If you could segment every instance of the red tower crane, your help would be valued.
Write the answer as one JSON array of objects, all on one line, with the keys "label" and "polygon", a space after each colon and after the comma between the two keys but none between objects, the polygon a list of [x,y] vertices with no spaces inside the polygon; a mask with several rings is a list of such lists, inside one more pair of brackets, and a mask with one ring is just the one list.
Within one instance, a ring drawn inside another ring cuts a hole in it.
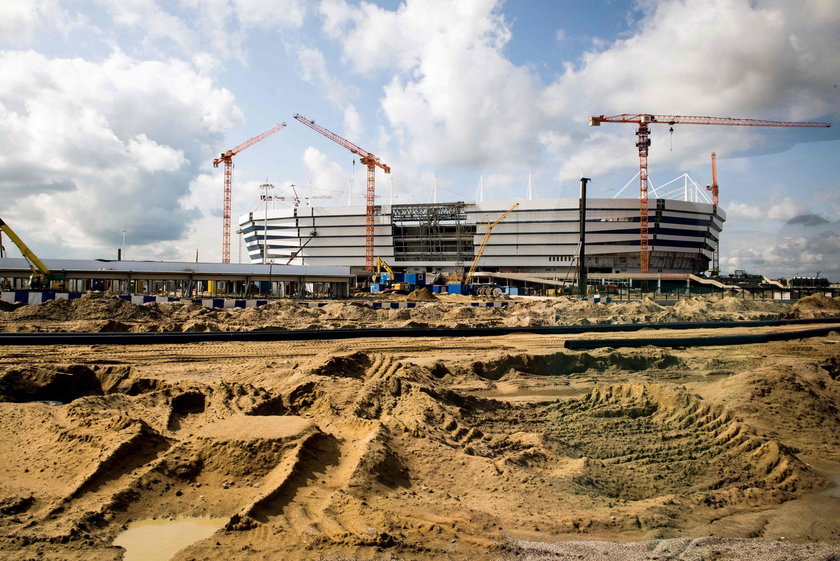
[{"label": "red tower crane", "polygon": [[224,196],[223,219],[222,263],[230,263],[230,240],[231,218],[232,177],[233,173],[233,156],[280,130],[287,125],[284,123],[280,123],[272,128],[244,142],[236,147],[221,154],[219,158],[215,159],[213,162],[214,169],[218,167],[220,163],[224,162]]},{"label": "red tower crane", "polygon": [[374,213],[375,191],[375,168],[379,167],[386,173],[390,173],[390,167],[380,161],[378,157],[325,128],[318,125],[313,121],[299,114],[295,114],[294,118],[331,140],[344,147],[353,153],[358,155],[361,163],[367,166],[366,220],[366,241],[365,262],[366,272],[374,272]]},{"label": "red tower crane", "polygon": [[603,115],[590,117],[590,126],[598,126],[602,123],[632,123],[638,125],[636,145],[638,149],[640,161],[640,272],[645,273],[649,272],[648,207],[648,150],[651,144],[649,136],[649,124],[666,124],[672,127],[676,124],[708,125],[749,126],[776,127],[829,127],[830,123],[812,122],[793,122],[713,117],[640,114],[621,114],[616,116],[607,117]]},{"label": "red tower crane", "polygon": [[[716,153],[711,153],[712,173],[712,185],[707,186],[707,190],[711,191],[713,205],[717,206],[719,203],[719,187],[717,182],[716,169]],[[719,258],[719,240],[717,246],[716,246],[713,254],[712,265],[710,269],[712,276],[716,276],[720,273]]]},{"label": "red tower crane", "polygon": [[712,202],[715,206],[719,204],[719,187],[717,183],[716,168],[716,153],[713,152],[711,155],[712,171],[712,183],[709,187],[708,185],[706,190],[711,191],[712,197]]}]

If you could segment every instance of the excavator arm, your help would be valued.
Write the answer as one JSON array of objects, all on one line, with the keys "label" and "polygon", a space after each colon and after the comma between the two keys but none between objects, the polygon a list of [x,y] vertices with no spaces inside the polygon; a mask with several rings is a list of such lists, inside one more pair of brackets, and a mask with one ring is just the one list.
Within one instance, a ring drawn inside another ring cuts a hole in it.
[{"label": "excavator arm", "polygon": [[389,265],[380,258],[376,256],[377,278],[380,274],[383,267],[389,275],[392,282],[395,278],[394,272]]},{"label": "excavator arm", "polygon": [[491,223],[488,218],[487,229],[468,273],[465,278],[464,283],[467,285],[471,283],[474,274],[477,269],[478,265],[489,240],[493,228],[507,217],[515,208],[519,206],[519,203],[517,202],[497,219],[497,220]]},{"label": "excavator arm", "polygon": [[28,247],[23,241],[11,228],[7,223],[0,218],[0,231],[6,234],[13,243],[17,246],[28,265],[32,274],[32,278],[30,281],[30,287],[36,288],[44,284],[49,280],[63,280],[60,275],[53,274],[46,266]]}]

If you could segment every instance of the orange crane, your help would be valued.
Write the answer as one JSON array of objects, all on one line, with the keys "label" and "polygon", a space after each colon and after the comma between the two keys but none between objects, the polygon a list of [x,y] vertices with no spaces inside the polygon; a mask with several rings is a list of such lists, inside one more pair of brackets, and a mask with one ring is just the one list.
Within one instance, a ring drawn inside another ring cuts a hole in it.
[{"label": "orange crane", "polygon": [[711,191],[712,197],[712,202],[715,206],[719,204],[719,187],[717,183],[716,168],[716,153],[713,152],[711,155],[712,169],[712,184],[706,187],[708,191]]},{"label": "orange crane", "polygon": [[649,217],[648,212],[648,150],[651,144],[649,136],[649,124],[666,124],[670,126],[672,133],[674,124],[709,125],[747,126],[780,127],[830,127],[830,123],[812,122],[793,122],[714,117],[642,114],[621,114],[608,117],[603,115],[590,117],[589,122],[590,126],[598,126],[602,123],[630,123],[638,125],[636,145],[638,149],[640,161],[640,272],[645,273],[649,272],[649,251],[648,228]]},{"label": "orange crane", "polygon": [[[706,187],[712,193],[712,204],[716,206],[719,204],[719,187],[717,182],[716,169],[716,154],[714,151],[711,155],[712,171],[712,184]],[[719,240],[713,254],[712,265],[710,269],[712,276],[716,276],[720,274],[719,257]]]},{"label": "orange crane", "polygon": [[313,121],[299,114],[295,114],[294,118],[300,122],[359,156],[360,162],[367,166],[366,220],[366,231],[365,262],[366,272],[374,272],[374,213],[375,191],[375,168],[379,167],[386,173],[390,173],[390,167],[380,161],[378,157],[325,128],[318,125]]},{"label": "orange crane", "polygon": [[222,263],[230,263],[230,239],[231,217],[232,178],[233,172],[233,156],[280,130],[287,125],[284,123],[280,123],[272,128],[244,142],[236,147],[221,154],[219,158],[215,159],[213,162],[214,169],[218,167],[220,163],[224,162],[224,197],[223,222]]}]

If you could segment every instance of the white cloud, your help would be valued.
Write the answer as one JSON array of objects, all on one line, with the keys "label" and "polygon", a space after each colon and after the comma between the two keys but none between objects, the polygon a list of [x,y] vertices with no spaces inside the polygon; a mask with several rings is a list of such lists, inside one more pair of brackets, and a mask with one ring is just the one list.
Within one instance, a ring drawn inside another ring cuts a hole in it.
[{"label": "white cloud", "polygon": [[182,61],[139,62],[116,51],[100,64],[78,59],[49,58],[33,52],[6,51],[0,54],[0,136],[0,187],[6,216],[34,235],[35,242],[50,248],[45,257],[56,257],[62,246],[93,256],[114,244],[122,229],[130,230],[132,244],[148,244],[181,239],[189,222],[201,212],[178,203],[198,169],[218,150],[222,133],[242,118],[232,95]]},{"label": "white cloud", "polygon": [[0,42],[26,45],[34,41],[39,33],[48,25],[61,21],[66,25],[70,20],[60,8],[57,0],[28,0],[26,1],[12,1],[4,2],[2,6],[2,17],[0,17]]},{"label": "white cloud", "polygon": [[358,95],[358,91],[355,87],[346,86],[330,74],[327,68],[326,60],[322,52],[316,49],[308,47],[299,47],[296,52],[303,79],[318,88],[328,100],[339,106]]},{"label": "white cloud", "polygon": [[797,199],[790,197],[785,197],[780,200],[773,203],[766,211],[766,216],[768,219],[785,221],[799,215],[807,212],[807,208]]},{"label": "white cloud", "polygon": [[[345,61],[360,73],[391,72],[380,103],[394,139],[399,145],[401,164],[493,166],[501,168],[527,167],[545,153],[558,163],[558,180],[565,181],[596,169],[602,173],[638,163],[632,125],[605,125],[599,130],[585,127],[588,115],[628,112],[746,117],[790,120],[815,119],[840,110],[833,82],[840,71],[839,7],[817,0],[805,0],[801,6],[779,1],[717,0],[711,3],[665,0],[643,6],[637,33],[587,52],[577,66],[570,65],[554,83],[544,88],[532,69],[511,64],[503,50],[512,36],[495,0],[466,0],[461,2],[408,0],[392,11],[365,2],[356,7],[343,0],[323,0],[319,6],[326,34],[340,41]],[[665,151],[666,127],[654,130],[650,173],[669,161],[685,168],[705,162],[711,150],[727,154],[782,151],[797,140],[765,130],[677,126],[672,148]]]},{"label": "white cloud", "polygon": [[239,21],[244,25],[258,27],[283,26],[298,27],[302,25],[306,11],[304,2],[298,0],[234,0],[234,4]]},{"label": "white cloud", "polygon": [[163,146],[150,139],[142,133],[129,140],[126,147],[127,153],[131,160],[136,161],[142,169],[152,172],[160,171],[173,172],[186,163],[186,159],[182,150],[177,150],[169,146]]},{"label": "white cloud", "polygon": [[[340,165],[330,160],[327,156],[317,149],[311,146],[306,148],[303,157],[303,162],[309,174],[313,194],[322,195],[331,195],[340,196],[347,192],[348,184],[350,178]],[[299,191],[301,197],[308,196],[308,184],[307,189]]]},{"label": "white cloud", "polygon": [[381,105],[394,137],[401,145],[403,159],[437,165],[454,164],[480,165],[491,159],[498,165],[521,162],[534,156],[538,145],[534,133],[539,127],[540,119],[532,101],[537,97],[535,80],[530,72],[511,63],[504,57],[502,50],[510,38],[510,32],[493,0],[477,0],[457,2],[408,0],[393,12],[365,3],[356,8],[340,1],[330,0],[321,3],[320,10],[325,18],[324,31],[341,40],[345,60],[363,73],[393,69],[395,73],[385,88]]},{"label": "white cloud", "polygon": [[746,203],[733,202],[726,206],[727,218],[730,220],[736,219],[759,220],[766,217],[766,209],[762,209],[757,206]]},{"label": "white cloud", "polygon": [[118,25],[139,30],[143,35],[143,45],[146,49],[165,48],[171,43],[177,47],[181,53],[190,57],[200,57],[202,68],[208,67],[206,58],[210,56],[219,60],[237,59],[245,63],[247,59],[243,46],[248,31],[253,28],[297,28],[303,25],[306,9],[303,0],[180,0],[176,3],[153,0],[97,0],[107,9],[113,20]]},{"label": "white cloud", "polygon": [[[840,73],[840,40],[836,32],[839,10],[817,0],[805,0],[802,7],[775,1],[718,0],[710,3],[663,0],[642,9],[637,33],[585,54],[578,66],[570,65],[554,83],[544,88],[531,67],[512,65],[503,52],[512,35],[496,0],[432,1],[408,0],[392,11],[367,3],[356,6],[342,0],[323,0],[319,6],[325,33],[341,43],[344,60],[360,74],[390,73],[380,104],[394,140],[400,147],[400,164],[463,165],[482,167],[489,163],[498,168],[526,167],[548,154],[559,168],[557,178],[562,182],[579,176],[581,169],[604,172],[638,162],[632,125],[588,128],[585,120],[592,114],[640,113],[729,116],[796,120],[817,118],[840,110],[832,80]],[[712,150],[731,155],[752,150],[768,152],[786,149],[794,139],[765,130],[678,126],[671,149],[665,151],[666,127],[654,131],[651,156],[652,176],[656,167],[671,162],[685,168],[704,163]]]},{"label": "white cloud", "polygon": [[350,140],[359,138],[361,134],[361,120],[359,115],[355,108],[351,103],[345,107],[344,114],[344,136]]},{"label": "white cloud", "polygon": [[[666,0],[648,6],[638,33],[585,54],[577,67],[568,66],[566,72],[545,91],[542,103],[549,116],[568,123],[570,129],[580,129],[589,115],[636,113],[724,116],[778,120],[812,120],[840,112],[840,101],[833,86],[840,69],[840,34],[836,33],[840,19],[840,4],[815,0],[793,3],[773,0],[694,2]],[[690,165],[695,154],[706,154],[713,149],[731,154],[748,150],[779,151],[790,147],[791,138],[766,129],[735,129],[731,127],[676,127],[674,151],[661,150],[668,128],[653,127],[652,163],[672,161]],[[580,151],[600,151],[600,146],[583,144]],[[573,171],[564,166],[560,177],[569,177]],[[603,125],[612,129],[629,128],[633,125]],[[630,142],[623,151],[635,152]]]},{"label": "white cloud", "polygon": [[115,23],[121,26],[141,28],[146,32],[144,43],[147,47],[162,39],[171,41],[185,52],[189,53],[197,49],[199,40],[195,31],[189,28],[186,22],[166,11],[153,0],[99,0],[108,11]]}]

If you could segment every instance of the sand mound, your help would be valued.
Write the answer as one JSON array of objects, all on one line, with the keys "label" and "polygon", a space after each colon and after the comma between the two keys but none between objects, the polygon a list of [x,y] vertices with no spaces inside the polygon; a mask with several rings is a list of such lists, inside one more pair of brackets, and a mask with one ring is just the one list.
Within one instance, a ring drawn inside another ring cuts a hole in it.
[{"label": "sand mound", "polygon": [[416,289],[409,294],[405,296],[405,301],[436,301],[437,297],[428,288],[424,287],[422,288]]},{"label": "sand mound", "polygon": [[806,309],[821,309],[840,310],[840,298],[829,298],[822,294],[813,294],[800,299],[794,306],[795,308]]},{"label": "sand mound", "polygon": [[548,355],[507,355],[495,360],[487,361],[476,361],[471,365],[472,373],[482,378],[497,380],[512,371],[535,375],[559,376],[591,370],[602,371],[612,368],[623,370],[639,371],[650,369],[665,369],[684,365],[681,359],[660,349],[623,352],[604,350],[593,353],[571,353],[560,352]]},{"label": "sand mound", "polygon": [[[816,495],[829,485],[815,473],[822,461],[838,461],[837,382],[840,370],[830,339],[734,348],[730,352],[646,349],[583,353],[551,352],[551,344],[534,345],[535,338],[516,337],[450,344],[400,340],[197,345],[148,349],[73,349],[75,364],[48,362],[49,351],[41,349],[37,364],[6,366],[0,381],[7,402],[0,401],[0,436],[5,444],[0,491],[0,558],[109,559],[119,554],[108,545],[128,521],[177,516],[215,516],[227,518],[225,529],[179,553],[180,559],[289,558],[310,560],[335,558],[470,559],[509,551],[550,553],[550,548],[503,549],[519,540],[560,541],[574,535],[623,540],[716,534],[834,540],[839,530],[835,497]],[[554,396],[509,402],[483,398],[496,383],[525,384],[556,384]],[[90,391],[56,407],[31,401],[36,397],[64,395],[87,384]],[[307,313],[301,306],[277,306],[262,314]],[[671,541],[644,551],[667,557]],[[454,312],[454,304],[437,302],[426,305]],[[652,375],[666,382],[651,384],[633,383]],[[553,314],[553,306],[541,303],[534,309]],[[569,546],[574,558],[589,550]],[[788,363],[775,357],[784,350]]]},{"label": "sand mound", "polygon": [[49,320],[62,321],[85,320],[155,320],[161,317],[159,309],[143,305],[139,306],[105,293],[93,291],[89,291],[80,298],[75,300],[53,300],[31,306],[24,306],[10,313],[15,320]]},{"label": "sand mound", "polygon": [[[50,301],[37,306],[24,306],[0,316],[0,330],[11,332],[43,331],[134,332],[190,332],[280,329],[333,329],[367,327],[485,327],[504,326],[513,327],[683,321],[711,321],[771,319],[783,316],[791,310],[787,304],[730,297],[722,299],[698,297],[680,300],[671,306],[662,306],[648,298],[635,302],[596,303],[564,297],[550,300],[516,300],[504,308],[466,305],[475,301],[474,297],[459,295],[437,295],[424,288],[405,296],[389,295],[391,299],[425,303],[414,308],[376,309],[367,303],[356,301],[332,301],[323,306],[311,306],[306,302],[283,300],[252,308],[205,308],[193,302],[133,304],[107,294],[92,292],[77,300]],[[797,314],[811,314],[815,312],[798,310]]]},{"label": "sand mound", "polygon": [[796,301],[790,314],[794,317],[806,318],[821,317],[829,317],[840,316],[840,297],[832,298],[827,297],[822,294],[813,294]]},{"label": "sand mound", "polygon": [[346,355],[330,357],[326,362],[313,370],[314,374],[322,376],[336,376],[360,378],[363,376],[367,368],[371,365],[372,361],[368,355],[360,351],[350,355]]},{"label": "sand mound", "polygon": [[584,459],[579,472],[572,480],[582,491],[628,500],[640,500],[673,493],[692,496],[697,503],[719,506],[759,500],[766,502],[782,502],[823,484],[823,480],[780,443],[758,437],[721,406],[710,405],[684,391],[674,391],[654,384],[609,385],[597,385],[588,397],[548,408],[545,416],[552,425],[547,432],[548,437],[564,443],[567,453]]}]

